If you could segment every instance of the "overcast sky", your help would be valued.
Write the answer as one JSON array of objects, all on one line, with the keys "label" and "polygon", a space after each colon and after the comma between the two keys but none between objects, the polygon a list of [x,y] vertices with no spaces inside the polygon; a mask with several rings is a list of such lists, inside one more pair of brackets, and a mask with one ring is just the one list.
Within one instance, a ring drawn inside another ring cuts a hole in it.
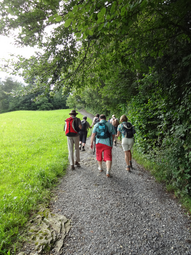
[{"label": "overcast sky", "polygon": [[[13,58],[9,55],[11,54],[15,54],[22,55],[25,57],[29,57],[33,54],[35,50],[33,48],[27,47],[22,48],[18,48],[15,46],[14,45],[14,40],[10,38],[3,36],[0,35],[0,50],[1,48],[0,55],[0,64],[1,68],[3,66],[5,62],[4,63],[3,59],[8,59]],[[4,79],[6,76],[10,76],[9,74],[0,71],[0,78]],[[23,81],[22,78],[18,77],[14,77],[18,80],[21,81]]]}]

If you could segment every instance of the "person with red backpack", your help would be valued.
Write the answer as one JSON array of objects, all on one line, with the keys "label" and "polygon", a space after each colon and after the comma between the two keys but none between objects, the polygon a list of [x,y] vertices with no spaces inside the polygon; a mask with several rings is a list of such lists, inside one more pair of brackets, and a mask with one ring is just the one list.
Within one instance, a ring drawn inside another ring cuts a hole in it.
[{"label": "person with red backpack", "polygon": [[[75,110],[73,110],[69,113],[70,117],[65,120],[65,134],[67,137],[68,148],[69,156],[68,156],[71,167],[71,171],[75,169],[74,165],[77,165],[75,166],[80,167],[79,161],[80,161],[79,142],[79,131],[82,127],[81,120],[75,116],[78,114]],[[75,147],[75,156],[74,153],[74,145]],[[75,161],[74,159],[75,157]]]}]

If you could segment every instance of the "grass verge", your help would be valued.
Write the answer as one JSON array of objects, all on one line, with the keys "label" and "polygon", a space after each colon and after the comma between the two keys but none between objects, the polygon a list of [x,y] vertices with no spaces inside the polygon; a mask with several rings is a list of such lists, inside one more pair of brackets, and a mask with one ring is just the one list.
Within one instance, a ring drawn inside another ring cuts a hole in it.
[{"label": "grass verge", "polygon": [[[67,168],[68,160],[67,139],[63,132],[64,120],[69,117],[70,108],[66,110],[44,111],[21,111],[5,113],[0,115],[1,120],[0,129],[0,145],[1,149],[0,160],[0,254],[9,254],[10,247],[16,250],[16,243],[21,239],[20,230],[24,227],[30,216],[31,211],[35,209],[39,203],[44,203],[49,200],[51,192],[51,188],[57,184],[58,178],[64,175],[64,170]],[[79,118],[82,118],[82,115],[78,114]]]}]

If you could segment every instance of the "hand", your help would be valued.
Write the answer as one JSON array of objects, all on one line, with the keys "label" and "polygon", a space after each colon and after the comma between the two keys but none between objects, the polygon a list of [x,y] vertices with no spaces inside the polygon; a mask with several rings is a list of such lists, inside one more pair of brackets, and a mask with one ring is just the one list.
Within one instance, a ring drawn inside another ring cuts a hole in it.
[{"label": "hand", "polygon": [[90,148],[93,149],[93,143],[91,143]]}]

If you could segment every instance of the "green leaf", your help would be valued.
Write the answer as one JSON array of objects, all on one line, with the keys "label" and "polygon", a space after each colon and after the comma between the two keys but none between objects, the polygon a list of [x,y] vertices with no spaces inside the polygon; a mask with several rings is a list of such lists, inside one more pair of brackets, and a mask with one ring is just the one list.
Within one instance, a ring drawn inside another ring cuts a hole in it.
[{"label": "green leaf", "polygon": [[78,8],[78,6],[76,5],[74,6],[72,12],[73,10],[73,13],[77,12]]},{"label": "green leaf", "polygon": [[54,16],[50,16],[49,18],[49,22],[52,22],[54,20]]},{"label": "green leaf", "polygon": [[111,8],[111,13],[114,13],[116,9],[116,5],[117,5],[116,1],[114,1]]},{"label": "green leaf", "polygon": [[106,12],[106,8],[102,8],[102,9],[98,14],[98,19],[99,19],[103,18]]},{"label": "green leaf", "polygon": [[59,22],[60,21],[62,20],[62,16],[58,16],[54,19]]},{"label": "green leaf", "polygon": [[89,29],[88,32],[90,36],[91,34],[91,37],[94,33],[93,29]]},{"label": "green leaf", "polygon": [[126,7],[124,6],[121,10],[121,16],[124,16],[126,12]]},{"label": "green leaf", "polygon": [[68,21],[67,19],[64,25],[65,27],[69,27],[72,21],[72,19],[68,19]]},{"label": "green leaf", "polygon": [[68,11],[68,17],[73,18],[74,17],[74,13],[70,11],[69,13]]}]

